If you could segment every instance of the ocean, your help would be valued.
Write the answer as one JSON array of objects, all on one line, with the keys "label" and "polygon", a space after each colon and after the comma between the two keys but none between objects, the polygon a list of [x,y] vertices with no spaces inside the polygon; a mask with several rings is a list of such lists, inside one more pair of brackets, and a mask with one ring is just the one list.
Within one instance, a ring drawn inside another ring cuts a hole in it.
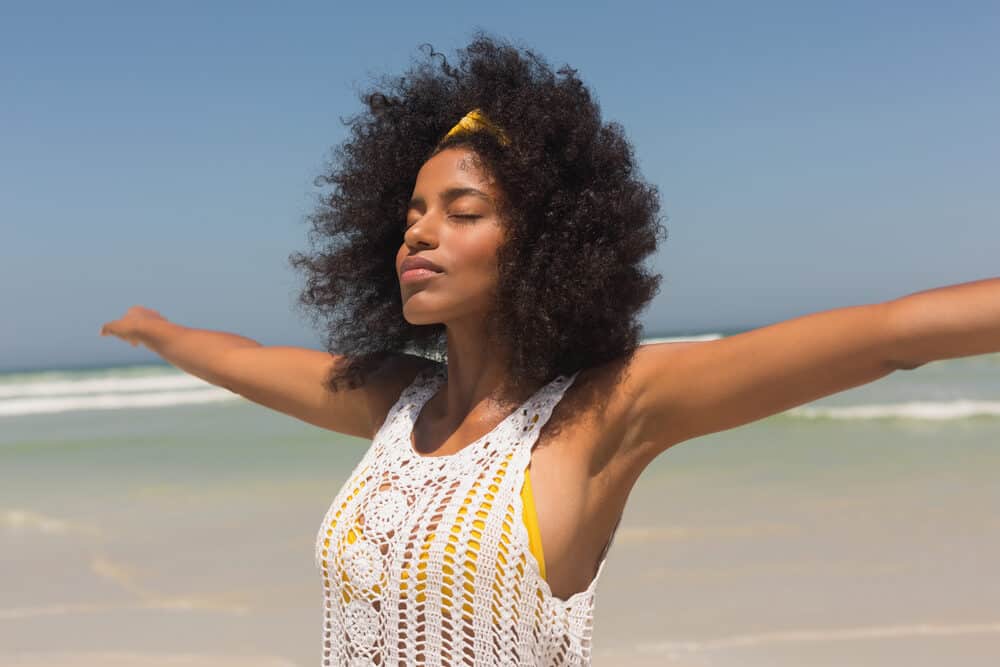
[{"label": "ocean", "polygon": [[[597,592],[594,665],[772,666],[1000,665],[1000,353],[926,364],[738,428],[680,443],[653,461],[634,488]],[[321,657],[321,577],[313,563],[313,542],[329,503],[370,443],[294,420],[164,364],[0,373],[0,665],[316,665]],[[686,338],[666,335],[647,338],[646,343]]]}]

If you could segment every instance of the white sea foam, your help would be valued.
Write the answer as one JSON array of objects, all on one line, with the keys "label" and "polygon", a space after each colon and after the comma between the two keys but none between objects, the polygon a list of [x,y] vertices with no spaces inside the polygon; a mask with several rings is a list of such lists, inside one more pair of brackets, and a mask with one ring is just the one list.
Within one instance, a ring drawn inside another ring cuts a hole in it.
[{"label": "white sea foam", "polygon": [[1000,401],[990,401],[960,399],[948,401],[906,402],[897,403],[843,406],[803,406],[791,409],[782,414],[791,417],[813,419],[857,420],[890,419],[929,420],[937,421],[965,419],[975,417],[1000,417]]},{"label": "white sea foam", "polygon": [[712,333],[706,333],[697,335],[678,337],[661,337],[642,339],[641,345],[669,342],[692,342],[712,340],[723,338],[722,334]]},{"label": "white sea foam", "polygon": [[172,368],[152,366],[109,369],[98,371],[49,371],[34,373],[19,373],[0,376],[0,417],[42,414],[52,414],[84,410],[113,410],[172,406],[221,402],[241,399],[239,395],[214,385],[188,373]]},{"label": "white sea foam", "polygon": [[93,394],[128,393],[205,388],[211,385],[198,377],[179,372],[150,375],[143,377],[109,375],[102,377],[83,377],[76,379],[30,379],[0,384],[0,399],[35,397],[77,396]]},{"label": "white sea foam", "polygon": [[113,410],[135,408],[164,407],[180,405],[222,402],[243,399],[239,395],[224,389],[209,386],[185,391],[131,392],[68,396],[28,398],[19,398],[7,400],[0,400],[0,416],[14,416],[49,413],[60,413],[83,410]]}]

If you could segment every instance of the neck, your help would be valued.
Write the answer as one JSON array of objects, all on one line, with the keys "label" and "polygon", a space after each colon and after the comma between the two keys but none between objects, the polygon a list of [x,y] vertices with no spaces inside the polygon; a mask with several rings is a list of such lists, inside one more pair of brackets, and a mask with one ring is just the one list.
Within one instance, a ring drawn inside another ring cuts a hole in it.
[{"label": "neck", "polygon": [[459,424],[466,422],[469,418],[486,423],[492,423],[504,418],[511,411],[511,405],[518,406],[531,396],[513,395],[507,369],[508,352],[492,343],[481,327],[475,329],[449,324],[447,331],[447,380],[434,411],[434,419]]}]

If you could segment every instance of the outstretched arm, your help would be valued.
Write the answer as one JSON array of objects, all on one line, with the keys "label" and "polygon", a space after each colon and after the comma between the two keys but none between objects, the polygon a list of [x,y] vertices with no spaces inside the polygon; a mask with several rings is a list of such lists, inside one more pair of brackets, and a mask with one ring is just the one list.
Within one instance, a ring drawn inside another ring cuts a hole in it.
[{"label": "outstretched arm", "polygon": [[874,381],[896,370],[915,368],[930,361],[1000,351],[1000,279],[995,278],[914,293],[888,302],[835,309],[806,315],[717,340],[646,345],[639,348],[630,364],[626,389],[633,398],[632,433],[626,447],[644,465],[665,449],[682,441],[746,424],[831,394]]},{"label": "outstretched arm", "polygon": [[895,338],[893,342],[893,361],[898,369],[912,369],[932,361],[989,353],[1000,352],[1000,278],[991,278],[918,292],[890,302],[890,326]]},{"label": "outstretched arm", "polygon": [[288,346],[264,346],[254,340],[232,333],[187,327],[169,321],[154,310],[133,305],[122,319],[106,323],[101,330],[101,335],[114,335],[136,346],[142,344],[176,367],[264,406],[320,427],[358,437],[371,438],[373,429],[372,399],[378,404],[383,382],[377,373],[364,386],[331,392],[324,382],[339,356],[322,351]]}]

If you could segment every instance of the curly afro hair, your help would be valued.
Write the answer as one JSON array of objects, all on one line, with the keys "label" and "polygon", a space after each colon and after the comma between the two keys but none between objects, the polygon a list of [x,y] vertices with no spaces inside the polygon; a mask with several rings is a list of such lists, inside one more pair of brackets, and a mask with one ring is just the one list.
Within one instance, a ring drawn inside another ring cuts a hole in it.
[{"label": "curly afro hair", "polygon": [[[349,127],[351,137],[332,151],[333,158],[315,184],[334,187],[308,216],[312,254],[293,253],[288,261],[308,278],[297,304],[315,323],[325,322],[326,348],[343,357],[328,376],[327,387],[335,392],[342,381],[357,388],[386,358],[408,353],[444,360],[447,342],[445,324],[413,325],[404,320],[395,257],[403,240],[406,209],[419,168],[438,151],[455,146],[467,148],[503,194],[499,209],[505,240],[498,251],[499,278],[488,328],[509,350],[508,383],[518,392],[556,377],[622,357],[630,357],[639,345],[641,327],[636,316],[658,292],[661,276],[646,272],[641,264],[667,235],[659,221],[659,190],[638,177],[632,148],[619,124],[602,122],[598,104],[569,65],[554,72],[541,56],[478,30],[453,65],[429,44],[419,46],[426,56],[398,78],[383,76],[361,97],[368,110],[341,122]],[[460,118],[477,107],[511,139],[505,147],[489,132],[463,133],[441,140]]]}]

